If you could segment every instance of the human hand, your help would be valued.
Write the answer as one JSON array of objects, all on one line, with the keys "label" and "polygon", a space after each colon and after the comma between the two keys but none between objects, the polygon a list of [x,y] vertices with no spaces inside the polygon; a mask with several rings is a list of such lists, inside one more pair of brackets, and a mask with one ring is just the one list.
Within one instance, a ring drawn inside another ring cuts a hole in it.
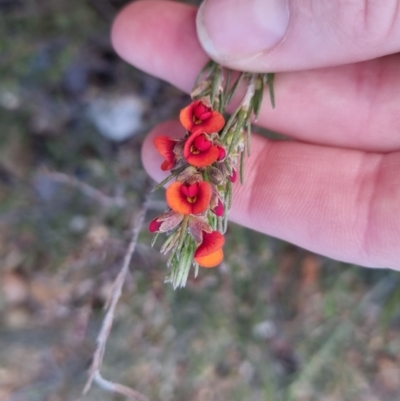
[{"label": "human hand", "polygon": [[[235,184],[231,220],[248,227],[280,238],[329,257],[366,266],[400,268],[400,54],[391,54],[400,50],[400,1],[375,2],[356,0],[349,2],[333,2],[329,0],[289,1],[289,8],[279,11],[279,0],[208,0],[199,17],[199,39],[212,57],[226,66],[243,70],[277,72],[275,80],[276,109],[272,110],[268,100],[264,101],[257,124],[291,137],[295,141],[272,141],[253,134],[251,157],[246,160],[244,185]],[[112,39],[117,52],[126,60],[137,67],[171,83],[185,91],[190,91],[196,77],[208,58],[199,42],[196,30],[196,9],[180,3],[148,0],[131,4],[120,13],[113,26]],[[150,175],[157,181],[165,177],[160,169],[161,159],[151,142],[156,135],[184,135],[178,121],[169,121],[155,128],[148,136],[143,146],[143,163]],[[270,15],[267,28],[256,29],[264,15]],[[260,3],[258,10],[251,14],[252,4]],[[266,10],[271,4],[278,16]],[[290,19],[285,13],[290,9]]]}]

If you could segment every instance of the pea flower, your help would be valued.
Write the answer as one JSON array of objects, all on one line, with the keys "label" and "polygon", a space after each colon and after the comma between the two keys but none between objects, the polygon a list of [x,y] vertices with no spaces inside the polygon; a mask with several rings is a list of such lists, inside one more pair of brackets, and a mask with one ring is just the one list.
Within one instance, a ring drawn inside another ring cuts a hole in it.
[{"label": "pea flower", "polygon": [[189,164],[196,167],[205,167],[210,165],[215,162],[218,158],[220,154],[219,148],[213,144],[209,138],[204,132],[199,130],[190,135],[186,141],[184,146],[183,153],[184,157]]},{"label": "pea flower", "polygon": [[166,189],[166,200],[169,207],[174,211],[183,215],[198,214],[205,212],[209,206],[211,198],[211,188],[210,184],[204,181],[203,181],[192,184],[184,184],[180,182],[174,182]]},{"label": "pea flower", "polygon": [[188,105],[188,106],[181,110],[180,115],[180,121],[183,126],[187,130],[191,132],[195,130],[201,130],[202,132],[211,133],[220,131],[223,127],[225,123],[224,117],[217,111],[213,110],[208,100],[204,98],[194,101]]},{"label": "pea flower", "polygon": [[218,231],[213,231],[209,233],[203,231],[203,240],[196,250],[194,254],[194,258],[197,263],[201,266],[207,268],[211,268],[216,266],[222,262],[223,258],[223,253],[222,248],[225,242],[223,235]]}]

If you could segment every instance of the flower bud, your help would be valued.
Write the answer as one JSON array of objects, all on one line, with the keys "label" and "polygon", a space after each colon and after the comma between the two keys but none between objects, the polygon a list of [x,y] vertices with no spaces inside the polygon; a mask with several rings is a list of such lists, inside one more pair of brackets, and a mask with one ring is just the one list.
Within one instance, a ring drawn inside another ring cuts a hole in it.
[{"label": "flower bud", "polygon": [[212,212],[214,212],[216,216],[220,217],[224,215],[224,206],[221,200],[219,198],[217,204],[212,210]]},{"label": "flower bud", "polygon": [[221,184],[224,180],[224,177],[221,171],[217,168],[213,166],[209,166],[211,167],[207,168],[207,174],[209,179],[212,184],[217,185]]},{"label": "flower bud", "polygon": [[150,222],[149,227],[149,231],[152,233],[158,232],[162,223],[162,222],[157,221],[158,217],[157,217]]},{"label": "flower bud", "polygon": [[217,161],[221,161],[225,159],[226,155],[226,152],[225,148],[221,146],[217,146],[219,152],[218,156]]},{"label": "flower bud", "polygon": [[236,181],[237,177],[237,173],[235,169],[234,170],[233,168],[232,173],[229,177],[228,175],[228,178],[233,184]]}]

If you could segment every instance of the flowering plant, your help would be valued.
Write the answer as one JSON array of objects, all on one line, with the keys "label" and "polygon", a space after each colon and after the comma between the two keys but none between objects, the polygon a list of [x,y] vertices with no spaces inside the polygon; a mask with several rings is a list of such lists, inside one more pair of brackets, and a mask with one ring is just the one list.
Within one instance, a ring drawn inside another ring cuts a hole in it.
[{"label": "flowering plant", "polygon": [[[251,121],[253,117],[257,118],[263,97],[264,87],[268,86],[272,105],[274,108],[273,74],[249,73],[236,73],[210,61],[201,72],[191,93],[193,101],[180,112],[180,121],[187,133],[183,138],[177,139],[166,136],[159,136],[154,139],[154,144],[157,150],[165,159],[161,165],[161,170],[170,171],[170,175],[154,188],[158,189],[174,179],[166,191],[166,200],[169,210],[150,221],[149,230],[156,234],[153,242],[153,246],[159,233],[167,233],[168,237],[161,249],[162,254],[170,252],[167,264],[171,270],[165,281],[171,282],[174,288],[185,286],[190,269],[193,265],[197,276],[199,267],[212,268],[221,263],[223,259],[224,234],[227,228],[227,219],[232,201],[232,185],[237,179],[238,174],[243,183],[243,170],[245,153],[250,154]],[[240,103],[226,121],[224,117],[225,109],[232,101]],[[245,90],[241,101],[238,101],[237,92],[242,91],[244,86]]]}]

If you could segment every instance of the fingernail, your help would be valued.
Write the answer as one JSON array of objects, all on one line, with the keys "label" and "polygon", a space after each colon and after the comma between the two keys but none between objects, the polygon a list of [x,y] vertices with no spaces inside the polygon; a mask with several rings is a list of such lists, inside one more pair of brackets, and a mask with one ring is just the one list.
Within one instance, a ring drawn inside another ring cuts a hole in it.
[{"label": "fingernail", "polygon": [[199,9],[196,20],[198,37],[205,51],[213,58],[220,61],[247,58],[255,55],[263,51],[270,50],[283,40],[288,27],[289,19],[289,11],[288,0],[208,0],[203,2]]}]

